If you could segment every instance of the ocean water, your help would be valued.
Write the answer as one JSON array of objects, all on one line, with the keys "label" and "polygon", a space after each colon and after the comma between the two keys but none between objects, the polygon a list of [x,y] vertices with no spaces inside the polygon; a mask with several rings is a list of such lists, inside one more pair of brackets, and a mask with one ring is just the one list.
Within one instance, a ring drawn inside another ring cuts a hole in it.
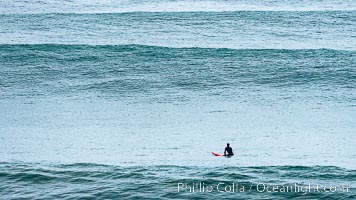
[{"label": "ocean water", "polygon": [[[61,1],[53,0],[31,1],[0,1],[0,199],[217,199],[283,199],[287,198],[308,199],[352,199],[356,198],[356,25],[356,1],[305,0],[271,1],[217,0],[207,1],[177,0],[111,1]],[[222,153],[227,142],[233,147],[235,156],[230,158],[211,156],[212,151]]]}]

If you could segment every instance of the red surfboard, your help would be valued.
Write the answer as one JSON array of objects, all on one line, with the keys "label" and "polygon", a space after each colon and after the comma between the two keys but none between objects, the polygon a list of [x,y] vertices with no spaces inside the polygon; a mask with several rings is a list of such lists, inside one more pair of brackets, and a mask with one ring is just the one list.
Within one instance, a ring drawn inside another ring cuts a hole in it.
[{"label": "red surfboard", "polygon": [[222,156],[222,155],[215,152],[210,152],[215,156]]}]

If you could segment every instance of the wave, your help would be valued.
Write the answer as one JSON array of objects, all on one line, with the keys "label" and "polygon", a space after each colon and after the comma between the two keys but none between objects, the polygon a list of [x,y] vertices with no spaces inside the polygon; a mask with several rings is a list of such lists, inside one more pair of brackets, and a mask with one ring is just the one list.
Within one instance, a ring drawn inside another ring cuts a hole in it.
[{"label": "wave", "polygon": [[19,48],[35,49],[38,48],[45,50],[52,50],[56,49],[61,48],[68,50],[73,49],[84,49],[97,48],[110,49],[135,50],[140,49],[155,50],[159,49],[170,50],[188,50],[192,51],[197,50],[207,50],[214,51],[212,50],[225,51],[281,51],[281,52],[285,51],[289,52],[290,51],[324,51],[347,52],[356,52],[356,50],[348,50],[328,48],[309,48],[311,49],[306,48],[302,49],[286,48],[238,48],[218,47],[214,48],[204,47],[171,47],[151,45],[133,44],[115,44],[111,45],[103,44],[64,44],[58,43],[60,44],[54,43],[26,43],[14,44],[10,43],[6,44],[0,44],[1,49],[7,49],[9,50]]},{"label": "wave", "polygon": [[49,14],[27,15],[1,15],[0,20],[0,44],[63,44],[118,45],[137,44],[153,46],[180,47],[221,48],[246,49],[318,49],[322,48],[333,49],[355,50],[356,41],[353,37],[356,11],[333,11],[331,12],[227,12],[218,13],[192,12],[184,13],[180,12],[172,13],[142,13],[86,14]]},{"label": "wave", "polygon": [[30,95],[38,96],[47,95],[58,95],[93,94],[97,93],[109,96],[124,96],[150,95],[157,96],[186,91],[217,93],[233,92],[237,89],[258,87],[277,88],[306,88],[330,91],[347,89],[352,92],[356,78],[354,65],[356,57],[356,51],[349,51],[326,49],[309,49],[299,50],[277,49],[231,49],[209,48],[175,48],[135,45],[107,45],[101,46],[79,45],[60,45],[48,44],[46,45],[0,45],[0,62],[2,67],[0,71],[0,83],[3,93],[3,97]]},{"label": "wave", "polygon": [[106,0],[93,0],[89,1],[79,0],[70,0],[62,1],[56,0],[34,1],[12,1],[0,0],[0,13],[9,14],[19,14],[26,13],[30,14],[39,13],[116,13],[139,12],[215,12],[238,11],[324,11],[347,10],[356,10],[356,3],[352,0],[337,1],[337,2],[330,0],[320,0],[316,1],[310,0],[287,0],[289,1],[279,0],[275,1],[269,0],[255,0],[251,1],[245,0],[142,0],[138,1],[138,0],[131,1],[125,0],[118,1]]},{"label": "wave", "polygon": [[[161,165],[157,166],[134,166],[130,167],[84,163],[65,165],[18,163],[0,163],[0,179],[2,183],[0,187],[0,196],[8,198],[33,198],[41,196],[43,198],[59,198],[63,199],[82,198],[159,198],[163,199],[188,197],[213,199],[222,197],[229,198],[238,196],[249,198],[269,198],[280,199],[288,197],[319,198],[352,198],[355,194],[355,187],[352,183],[356,176],[356,171],[332,166],[272,166],[250,167],[210,167]],[[337,186],[337,192],[301,192],[292,191],[287,193],[280,192],[274,193],[257,191],[258,186],[260,191],[262,186],[275,186],[284,187],[297,185],[307,187],[309,183],[321,186]],[[208,193],[197,190],[193,193],[183,188],[178,192],[178,183],[192,186],[202,184],[215,187],[218,183],[227,185],[238,184],[239,189],[246,187],[246,191],[239,193],[213,191]],[[347,187],[348,192],[344,191]]]}]

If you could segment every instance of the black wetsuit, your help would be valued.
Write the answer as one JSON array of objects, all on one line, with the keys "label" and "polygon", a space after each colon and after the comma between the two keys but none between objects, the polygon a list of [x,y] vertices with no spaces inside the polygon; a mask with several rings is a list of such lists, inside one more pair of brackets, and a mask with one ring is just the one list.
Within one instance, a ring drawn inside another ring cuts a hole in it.
[{"label": "black wetsuit", "polygon": [[[224,155],[234,155],[231,147],[225,147]],[[226,154],[227,151],[228,154]]]}]

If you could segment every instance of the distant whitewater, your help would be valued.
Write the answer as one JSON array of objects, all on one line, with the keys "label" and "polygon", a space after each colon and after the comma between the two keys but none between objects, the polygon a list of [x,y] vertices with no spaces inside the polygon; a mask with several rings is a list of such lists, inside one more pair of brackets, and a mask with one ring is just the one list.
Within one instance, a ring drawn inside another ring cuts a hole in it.
[{"label": "distant whitewater", "polygon": [[6,14],[16,14],[61,13],[117,13],[140,12],[214,12],[247,11],[348,11],[348,10],[352,11],[356,9],[356,5],[355,1],[351,0],[336,1],[330,0],[319,0],[315,1],[311,0],[255,0],[251,1],[247,0],[89,0],[91,1],[83,0],[56,0],[34,1],[12,1],[0,0],[0,12]]}]

